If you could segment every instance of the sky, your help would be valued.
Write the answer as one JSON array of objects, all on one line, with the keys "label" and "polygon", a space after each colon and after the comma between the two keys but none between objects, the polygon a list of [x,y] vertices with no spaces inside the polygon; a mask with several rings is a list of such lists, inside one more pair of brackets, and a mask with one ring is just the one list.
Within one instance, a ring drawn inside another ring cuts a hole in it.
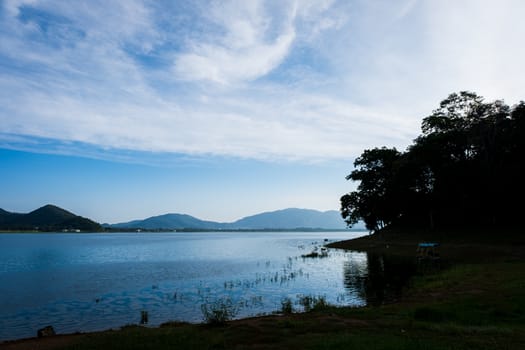
[{"label": "sky", "polygon": [[0,208],[16,212],[29,212],[49,202],[99,222],[114,223],[168,213],[186,213],[206,220],[231,221],[256,213],[292,207],[326,210],[339,210],[339,197],[357,186],[344,179],[353,169],[353,161],[365,149],[383,146],[405,149],[419,133],[421,120],[452,92],[474,91],[489,101],[502,98],[510,106],[525,98],[524,0],[274,0],[193,1],[143,0],[0,0]]}]

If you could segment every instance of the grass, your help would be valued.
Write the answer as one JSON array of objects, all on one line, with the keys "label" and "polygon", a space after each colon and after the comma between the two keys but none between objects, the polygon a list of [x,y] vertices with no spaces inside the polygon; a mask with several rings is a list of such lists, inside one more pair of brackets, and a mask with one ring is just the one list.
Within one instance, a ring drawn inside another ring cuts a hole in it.
[{"label": "grass", "polygon": [[217,326],[222,325],[234,318],[238,311],[237,307],[234,304],[229,298],[221,298],[210,304],[206,303],[201,305],[201,309],[203,314],[204,319],[207,324]]},{"label": "grass", "polygon": [[[509,240],[513,244],[489,242],[467,245],[456,236],[457,241],[444,244],[458,250],[449,255],[452,259],[447,269],[416,277],[399,302],[379,306],[359,308],[338,308],[327,305],[323,298],[303,300],[311,311],[304,313],[293,313],[225,322],[218,326],[171,323],[158,328],[150,328],[135,326],[116,331],[80,335],[57,347],[69,349],[222,349],[373,349],[525,349],[525,270],[524,247],[518,237]],[[382,247],[401,255],[411,246],[410,254],[414,254],[414,243],[405,246],[398,250],[396,246]],[[284,302],[283,311],[288,310],[291,303]],[[39,344],[40,349],[46,349],[45,340]],[[493,255],[483,258],[483,252]],[[463,254],[458,253],[463,248]]]}]

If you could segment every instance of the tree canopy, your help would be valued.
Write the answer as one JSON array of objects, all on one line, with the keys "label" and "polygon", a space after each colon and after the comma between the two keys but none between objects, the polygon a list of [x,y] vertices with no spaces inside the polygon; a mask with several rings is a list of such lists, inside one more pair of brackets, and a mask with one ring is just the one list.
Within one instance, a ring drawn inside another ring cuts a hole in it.
[{"label": "tree canopy", "polygon": [[345,178],[359,182],[357,190],[341,196],[341,214],[350,227],[362,219],[369,230],[374,231],[389,225],[411,226],[432,228],[454,226],[476,226],[481,225],[516,226],[522,207],[519,203],[524,199],[525,142],[525,101],[510,107],[501,100],[487,102],[475,93],[463,91],[449,95],[432,114],[422,120],[422,133],[404,153],[392,148],[383,147],[366,150],[354,161],[354,170]]}]

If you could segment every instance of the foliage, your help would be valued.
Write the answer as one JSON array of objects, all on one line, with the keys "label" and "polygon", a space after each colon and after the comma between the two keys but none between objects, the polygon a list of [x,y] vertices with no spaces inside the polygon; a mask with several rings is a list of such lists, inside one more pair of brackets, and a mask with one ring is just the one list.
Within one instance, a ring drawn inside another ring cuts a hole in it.
[{"label": "foliage", "polygon": [[395,149],[389,149],[384,147],[370,150],[365,150],[361,156],[357,158],[353,165],[357,168],[351,174],[347,176],[347,180],[360,181],[357,192],[351,193],[342,197],[342,214],[349,224],[355,224],[361,218],[365,221],[366,227],[371,230],[376,230],[391,222],[395,218],[396,214],[392,209],[393,205],[389,202],[395,199],[395,187],[393,185],[396,161],[400,158],[400,153]]},{"label": "foliage", "polygon": [[38,209],[26,214],[12,213],[0,209],[0,230],[25,231],[36,231],[49,232],[66,230],[92,232],[97,232],[102,231],[102,227],[97,223],[91,220],[74,214],[53,205],[47,205]]},{"label": "foliage", "polygon": [[430,228],[472,225],[474,223],[485,226],[515,226],[521,209],[513,203],[519,203],[525,193],[525,187],[522,180],[525,163],[525,102],[510,107],[500,100],[488,103],[484,102],[483,98],[471,92],[460,92],[449,95],[433,113],[422,120],[422,133],[404,153],[384,147],[365,150],[354,162],[354,169],[346,179],[359,182],[357,190],[341,196],[341,214],[350,227],[362,219],[369,230],[375,231],[391,224]]},{"label": "foliage", "polygon": [[222,325],[236,316],[238,309],[235,305],[230,298],[221,298],[212,303],[202,304],[201,309],[204,319],[207,324],[214,325]]},{"label": "foliage", "polygon": [[317,297],[309,295],[301,295],[298,299],[299,304],[303,307],[305,312],[316,311],[318,311],[329,308],[329,304],[326,302],[326,298],[323,296],[319,296]]},{"label": "foliage", "polygon": [[289,298],[285,298],[281,300],[281,312],[284,314],[289,314],[293,313],[293,307],[292,300]]}]

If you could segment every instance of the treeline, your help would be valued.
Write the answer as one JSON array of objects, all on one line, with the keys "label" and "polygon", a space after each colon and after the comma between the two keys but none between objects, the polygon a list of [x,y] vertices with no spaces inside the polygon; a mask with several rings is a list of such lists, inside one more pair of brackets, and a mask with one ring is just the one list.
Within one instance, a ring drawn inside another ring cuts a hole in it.
[{"label": "treeline", "polygon": [[0,209],[0,230],[5,231],[31,231],[46,232],[75,231],[79,230],[83,232],[97,232],[102,231],[102,227],[97,223],[87,218],[81,217],[63,209],[53,205],[47,205],[27,214],[13,213]]},{"label": "treeline", "polygon": [[0,223],[0,231],[13,232],[82,232],[102,232],[103,230],[98,224],[91,222],[86,219],[82,220],[73,220],[59,223],[55,224],[41,225],[33,225],[25,223]]},{"label": "treeline", "polygon": [[341,214],[350,227],[360,219],[365,222],[367,229],[375,231],[389,225],[404,227],[437,228],[469,226],[517,226],[520,222],[525,192],[525,105],[524,101],[510,107],[501,100],[488,103],[475,93],[468,92],[450,94],[432,114],[422,120],[422,133],[404,153],[392,148],[376,148],[364,151],[354,162],[354,170],[347,176],[347,180],[360,181],[357,190],[341,196]]}]

